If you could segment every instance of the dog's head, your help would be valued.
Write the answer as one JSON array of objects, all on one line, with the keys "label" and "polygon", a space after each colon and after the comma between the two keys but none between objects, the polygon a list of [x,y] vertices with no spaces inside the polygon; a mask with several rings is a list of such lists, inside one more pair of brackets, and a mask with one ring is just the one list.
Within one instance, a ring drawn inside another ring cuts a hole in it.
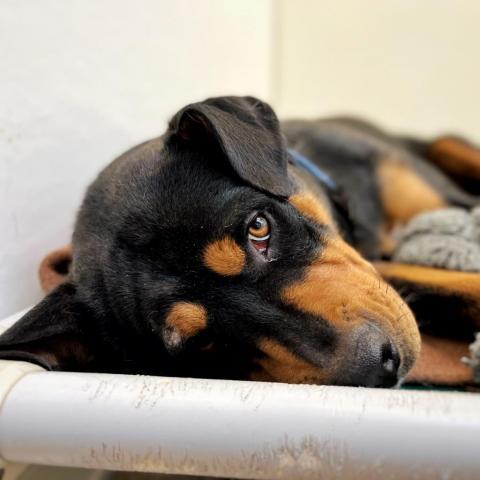
[{"label": "dog's head", "polygon": [[52,368],[260,379],[276,381],[377,386],[394,384],[410,369],[419,351],[419,335],[412,313],[392,288],[383,282],[373,267],[342,239],[334,220],[331,203],[321,191],[313,195],[289,166],[287,153],[277,118],[269,106],[254,98],[224,97],[186,106],[172,120],[165,136],[134,148],[108,166],[90,187],[78,217],[73,240],[73,260],[68,279],[0,339],[3,356],[32,359]]}]

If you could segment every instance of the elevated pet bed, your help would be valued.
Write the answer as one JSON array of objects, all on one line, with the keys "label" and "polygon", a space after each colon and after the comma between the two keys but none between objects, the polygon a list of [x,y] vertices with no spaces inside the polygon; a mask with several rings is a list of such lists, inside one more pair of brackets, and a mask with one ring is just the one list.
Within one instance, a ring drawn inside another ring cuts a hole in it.
[{"label": "elevated pet bed", "polygon": [[[449,478],[476,479],[480,470],[478,443],[480,436],[480,394],[454,392],[374,389],[117,375],[48,372],[28,363],[1,361],[0,366],[0,457],[6,462],[103,469],[226,477],[230,478],[307,479],[330,478],[355,479]],[[395,257],[400,260],[432,266],[461,268],[462,259],[432,251],[430,247],[449,244],[453,253],[459,244],[444,236],[465,234],[464,240],[475,243],[474,228],[465,224],[476,221],[474,213],[445,212],[443,221],[437,213],[418,219],[403,231]],[[410,381],[436,385],[473,386],[478,377],[479,340],[471,345],[471,357],[466,343],[424,336],[422,358],[410,376]],[[68,269],[69,252],[67,248],[46,257],[39,271],[46,292],[62,281]],[[0,332],[21,317],[21,313],[0,323]],[[464,249],[459,251],[467,265],[471,265]],[[458,263],[438,264],[446,259]],[[425,240],[425,234],[437,237]]]}]

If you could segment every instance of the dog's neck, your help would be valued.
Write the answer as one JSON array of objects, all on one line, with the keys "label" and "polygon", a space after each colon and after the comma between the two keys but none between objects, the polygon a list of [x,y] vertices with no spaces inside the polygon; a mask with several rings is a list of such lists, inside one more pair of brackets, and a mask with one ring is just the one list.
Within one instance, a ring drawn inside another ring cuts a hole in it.
[{"label": "dog's neck", "polygon": [[311,186],[312,184],[316,187],[313,192],[317,197],[321,196],[320,201],[328,203],[328,208],[332,215],[340,231],[347,242],[354,244],[354,237],[355,231],[349,211],[347,202],[340,187],[331,176],[305,156],[293,149],[288,149],[290,163],[298,174]]}]

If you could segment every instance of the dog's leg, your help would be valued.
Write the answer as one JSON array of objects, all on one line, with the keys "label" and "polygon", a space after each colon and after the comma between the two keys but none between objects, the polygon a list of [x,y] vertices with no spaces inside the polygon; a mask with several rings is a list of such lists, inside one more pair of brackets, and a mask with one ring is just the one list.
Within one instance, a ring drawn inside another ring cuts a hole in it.
[{"label": "dog's leg", "polygon": [[428,145],[426,154],[427,158],[443,170],[448,173],[457,178],[466,179],[473,179],[480,183],[480,149],[465,140],[455,137],[444,136],[439,138]]},{"label": "dog's leg", "polygon": [[442,136],[431,142],[425,142],[413,139],[403,139],[409,149],[420,155],[441,170],[448,176],[455,180],[457,184],[471,192],[476,194],[480,193],[480,148],[468,141],[459,137],[453,136]]},{"label": "dog's leg", "polygon": [[416,317],[421,330],[438,335],[468,340],[473,338],[473,332],[480,329],[480,274],[439,269],[420,266],[388,262],[375,262],[375,266],[385,280],[396,288],[412,309]]},{"label": "dog's leg", "polygon": [[380,250],[383,258],[389,258],[395,249],[396,243],[395,235],[391,235],[398,228],[402,227],[412,218],[420,213],[448,207],[449,201],[441,191],[430,184],[428,180],[415,170],[411,165],[392,155],[386,155],[378,159],[376,175],[383,220],[378,234],[380,241]]},{"label": "dog's leg", "polygon": [[383,257],[388,258],[395,248],[395,240],[391,234],[394,229],[402,226],[418,214],[452,206],[468,209],[480,205],[480,150],[458,139],[443,137],[431,143],[409,138],[399,139],[413,155],[408,162],[404,162],[394,155],[380,157],[378,162],[377,177],[384,220],[380,235]]}]

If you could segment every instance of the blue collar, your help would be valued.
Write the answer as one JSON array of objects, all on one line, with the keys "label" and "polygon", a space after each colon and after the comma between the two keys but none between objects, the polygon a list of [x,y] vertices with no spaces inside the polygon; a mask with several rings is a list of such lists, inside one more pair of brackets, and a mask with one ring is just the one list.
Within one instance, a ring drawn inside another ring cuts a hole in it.
[{"label": "blue collar", "polygon": [[304,169],[319,181],[323,185],[326,187],[328,196],[332,204],[332,211],[335,218],[340,229],[343,233],[345,239],[351,244],[353,244],[354,238],[355,227],[349,211],[348,204],[336,182],[326,173],[311,161],[300,153],[292,149],[287,149],[291,161],[293,165]]},{"label": "blue collar", "polygon": [[300,167],[307,171],[323,184],[330,190],[336,190],[337,186],[336,182],[326,173],[311,161],[307,158],[295,150],[291,149],[286,149],[290,155],[293,165]]}]

